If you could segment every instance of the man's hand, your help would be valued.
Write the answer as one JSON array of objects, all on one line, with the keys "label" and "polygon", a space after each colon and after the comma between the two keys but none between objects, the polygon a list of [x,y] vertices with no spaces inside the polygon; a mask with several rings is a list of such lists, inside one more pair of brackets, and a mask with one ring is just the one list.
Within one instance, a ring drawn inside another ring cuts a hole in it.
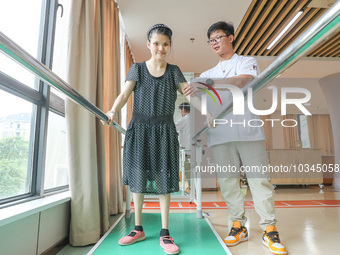
[{"label": "man's hand", "polygon": [[206,120],[209,128],[215,128],[217,125],[214,126],[213,120],[214,122],[214,116],[212,116],[208,111],[206,115]]}]

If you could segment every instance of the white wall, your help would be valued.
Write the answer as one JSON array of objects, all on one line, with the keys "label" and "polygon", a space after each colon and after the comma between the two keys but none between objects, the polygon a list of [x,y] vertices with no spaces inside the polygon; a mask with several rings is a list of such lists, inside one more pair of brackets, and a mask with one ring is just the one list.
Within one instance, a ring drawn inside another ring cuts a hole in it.
[{"label": "white wall", "polygon": [[34,214],[3,226],[0,229],[0,250],[1,255],[32,255],[41,254],[53,246],[67,237],[69,232],[70,208],[70,202],[68,202]]},{"label": "white wall", "polygon": [[[323,92],[327,99],[327,102],[330,114],[331,121],[333,133],[334,144],[334,148],[335,164],[340,164],[340,132],[339,134],[340,126],[340,103],[339,99],[340,91],[340,72],[335,74],[331,75],[321,79],[320,84]],[[340,172],[336,172],[338,173],[334,173],[333,186],[338,189],[340,189]]]},{"label": "white wall", "polygon": [[0,240],[1,254],[5,255],[24,254],[28,255],[32,254],[36,254],[36,250],[38,235],[39,214],[35,214],[10,224],[4,226],[0,228],[0,236],[1,236]]}]

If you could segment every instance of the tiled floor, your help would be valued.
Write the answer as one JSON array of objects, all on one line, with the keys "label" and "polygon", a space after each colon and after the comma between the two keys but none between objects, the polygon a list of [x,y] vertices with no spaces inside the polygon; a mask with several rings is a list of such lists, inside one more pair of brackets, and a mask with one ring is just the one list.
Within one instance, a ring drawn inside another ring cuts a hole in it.
[{"label": "tiled floor", "polygon": [[[321,255],[336,254],[340,249],[340,207],[292,208],[277,208],[276,213],[278,222],[277,225],[282,243],[287,247],[288,254],[295,255]],[[321,193],[319,186],[279,186],[275,191],[275,201],[310,200],[340,200],[340,190],[335,190],[327,185]],[[235,255],[247,254],[254,255],[271,254],[266,247],[262,245],[261,240],[262,231],[258,225],[259,217],[254,209],[246,209],[246,215],[248,219],[246,226],[249,232],[249,241],[242,243],[237,246],[229,249]],[[223,238],[228,234],[229,228],[228,224],[229,216],[227,209],[203,209],[203,212],[208,213],[208,217],[219,235]],[[67,246],[57,254],[59,255],[71,255],[75,254],[79,255],[86,254],[91,247],[76,248]],[[202,202],[212,202],[224,201],[219,192],[203,192]],[[194,210],[179,210],[173,209],[170,213],[197,212]],[[171,221],[170,223],[170,230],[176,241],[176,230],[171,228]],[[248,190],[245,201],[251,201],[251,195]],[[159,210],[147,209],[144,213],[159,212]]]}]

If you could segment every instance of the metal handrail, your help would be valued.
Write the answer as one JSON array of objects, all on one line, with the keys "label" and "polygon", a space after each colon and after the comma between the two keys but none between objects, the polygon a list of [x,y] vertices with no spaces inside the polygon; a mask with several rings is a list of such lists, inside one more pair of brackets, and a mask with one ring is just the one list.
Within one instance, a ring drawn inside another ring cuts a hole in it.
[{"label": "metal handrail", "polygon": [[[98,108],[72,88],[64,81],[44,65],[40,62],[9,38],[0,31],[0,50],[6,55],[16,61],[41,79],[45,81],[52,87],[56,89],[70,98],[71,100],[80,105],[89,111],[94,115],[100,119],[108,123],[109,120],[105,113]],[[112,126],[125,135],[127,131],[117,123],[113,122]]]},{"label": "metal handrail", "polygon": [[[268,67],[247,85],[243,88],[244,98],[247,98],[248,92],[248,88],[253,88],[253,96],[267,84],[282,73],[287,69],[294,64],[301,58],[306,55],[340,28],[340,0],[339,0],[310,27],[301,35]],[[219,119],[225,116],[231,112],[233,108],[233,104],[232,102],[214,119]],[[193,138],[193,142],[202,134],[208,130],[208,126],[206,124]]]}]

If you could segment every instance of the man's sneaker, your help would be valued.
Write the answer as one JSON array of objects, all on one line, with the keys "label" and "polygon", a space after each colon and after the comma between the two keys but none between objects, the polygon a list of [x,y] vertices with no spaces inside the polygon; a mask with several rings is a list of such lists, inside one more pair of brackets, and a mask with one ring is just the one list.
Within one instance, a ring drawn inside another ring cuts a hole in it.
[{"label": "man's sneaker", "polygon": [[177,245],[174,242],[173,238],[169,236],[161,236],[160,239],[160,245],[164,250],[166,254],[177,254],[179,253],[179,249]]},{"label": "man's sneaker", "polygon": [[144,231],[142,231],[132,230],[129,235],[126,236],[120,239],[118,243],[120,244],[118,245],[130,245],[136,242],[140,241],[145,240],[145,235]]},{"label": "man's sneaker", "polygon": [[285,247],[280,241],[278,232],[275,226],[267,226],[265,231],[263,233],[262,239],[262,243],[269,248],[270,252],[274,254],[287,254],[286,248]]},{"label": "man's sneaker", "polygon": [[225,242],[227,246],[234,246],[240,243],[240,242],[247,241],[248,239],[248,234],[247,229],[243,226],[240,225],[242,224],[238,221],[234,221],[233,223],[233,227],[232,227],[230,232],[228,236],[224,238],[224,244]]}]

